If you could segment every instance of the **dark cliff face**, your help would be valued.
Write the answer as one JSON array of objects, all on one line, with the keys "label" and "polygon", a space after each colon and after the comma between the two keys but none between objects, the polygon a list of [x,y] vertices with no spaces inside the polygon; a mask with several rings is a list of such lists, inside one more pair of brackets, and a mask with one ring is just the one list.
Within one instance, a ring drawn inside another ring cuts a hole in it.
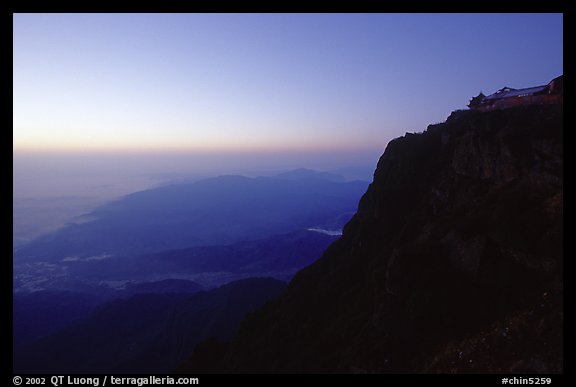
[{"label": "dark cliff face", "polygon": [[389,143],[375,170],[374,180],[360,202],[357,213],[347,225],[341,238],[315,263],[298,273],[283,296],[277,301],[267,305],[245,321],[236,337],[218,359],[220,371],[237,372],[562,372],[562,253],[563,171],[562,106],[531,106],[483,113],[470,111],[454,112],[444,124],[431,125],[423,134],[408,134]]}]

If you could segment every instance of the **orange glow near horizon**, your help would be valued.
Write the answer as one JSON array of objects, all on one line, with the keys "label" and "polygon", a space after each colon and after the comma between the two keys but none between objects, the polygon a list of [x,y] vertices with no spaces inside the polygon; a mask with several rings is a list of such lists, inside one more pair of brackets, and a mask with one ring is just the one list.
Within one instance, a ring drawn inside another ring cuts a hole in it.
[{"label": "orange glow near horizon", "polygon": [[148,153],[210,153],[269,153],[278,152],[282,153],[299,152],[328,152],[349,151],[353,152],[365,150],[382,149],[390,139],[384,139],[377,141],[369,142],[350,139],[332,139],[332,141],[320,141],[316,138],[306,141],[285,138],[275,141],[251,141],[247,139],[243,141],[218,141],[192,142],[192,141],[177,143],[167,141],[163,142],[155,141],[140,141],[136,143],[95,141],[91,143],[84,141],[40,141],[13,141],[13,151],[20,153]]},{"label": "orange glow near horizon", "polygon": [[[388,141],[407,132],[424,131],[428,124],[443,121],[453,110],[462,109],[479,89],[496,90],[504,86],[538,85],[563,73],[563,14],[333,14],[311,15],[287,14],[14,14],[13,19],[13,150],[17,152],[74,153],[96,152],[145,154],[150,153],[260,153],[317,152],[350,153],[384,149]],[[482,47],[463,54],[465,47]]]}]

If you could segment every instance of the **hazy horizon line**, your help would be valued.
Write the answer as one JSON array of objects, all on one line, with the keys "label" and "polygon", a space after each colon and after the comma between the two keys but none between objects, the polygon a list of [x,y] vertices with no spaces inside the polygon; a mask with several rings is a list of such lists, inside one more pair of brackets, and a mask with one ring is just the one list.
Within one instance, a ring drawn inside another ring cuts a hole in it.
[{"label": "hazy horizon line", "polygon": [[344,153],[357,153],[383,151],[388,142],[379,146],[372,145],[356,146],[342,146],[319,147],[315,145],[296,147],[269,146],[265,147],[250,147],[230,148],[226,147],[216,148],[195,148],[173,147],[144,148],[140,147],[130,148],[114,147],[110,148],[98,147],[57,148],[33,147],[23,147],[13,146],[13,154],[22,154],[20,155],[32,154],[36,155],[43,154],[67,154],[72,155],[93,154],[137,154],[142,155],[146,154],[169,155],[215,155],[219,154],[234,155],[244,155],[257,154],[261,155],[274,154],[290,154],[301,153],[328,154],[341,152]]}]

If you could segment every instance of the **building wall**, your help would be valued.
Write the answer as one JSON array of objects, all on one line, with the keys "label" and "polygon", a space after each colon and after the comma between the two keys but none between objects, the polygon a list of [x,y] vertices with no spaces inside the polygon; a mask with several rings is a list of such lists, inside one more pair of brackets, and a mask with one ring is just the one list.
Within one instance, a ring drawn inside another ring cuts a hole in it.
[{"label": "building wall", "polygon": [[542,94],[540,95],[535,95],[520,97],[513,97],[500,99],[495,101],[488,105],[482,105],[475,109],[477,110],[482,111],[487,111],[503,109],[510,108],[518,106],[526,105],[541,104],[556,104],[563,103],[563,94]]}]

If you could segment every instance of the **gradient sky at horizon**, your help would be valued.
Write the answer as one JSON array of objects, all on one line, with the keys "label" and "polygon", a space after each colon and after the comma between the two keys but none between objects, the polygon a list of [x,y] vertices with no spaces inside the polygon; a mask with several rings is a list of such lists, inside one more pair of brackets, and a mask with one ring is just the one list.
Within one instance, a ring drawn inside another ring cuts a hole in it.
[{"label": "gradient sky at horizon", "polygon": [[211,152],[306,151],[354,151],[382,149],[390,139],[408,132],[423,131],[428,124],[443,121],[453,110],[465,108],[470,98],[481,90],[487,95],[504,86],[519,88],[544,84],[563,73],[563,14],[14,14],[13,19],[13,151]]}]

